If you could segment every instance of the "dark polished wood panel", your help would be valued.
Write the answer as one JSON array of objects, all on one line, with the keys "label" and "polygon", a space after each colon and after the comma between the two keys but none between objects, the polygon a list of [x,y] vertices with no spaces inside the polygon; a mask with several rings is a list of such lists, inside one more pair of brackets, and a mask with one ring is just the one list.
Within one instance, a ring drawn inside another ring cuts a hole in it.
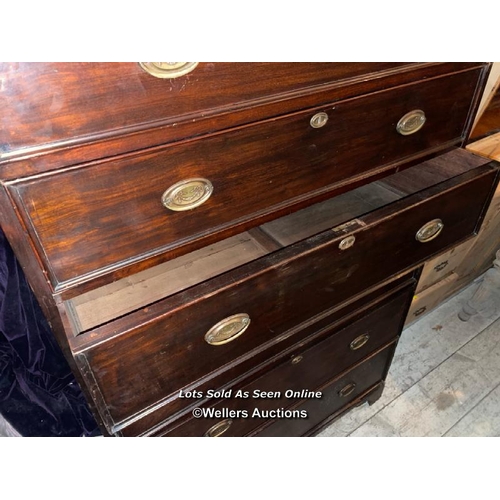
[{"label": "dark polished wood panel", "polygon": [[[484,64],[448,63],[419,63],[400,66],[347,79],[343,79],[282,94],[274,100],[264,96],[235,107],[227,106],[197,115],[189,114],[180,117],[118,129],[108,132],[98,132],[82,137],[72,137],[52,143],[9,151],[0,152],[0,175],[4,180],[45,172],[66,166],[80,164],[85,161],[96,160],[180,140],[257,121],[266,117],[277,116],[327,103],[361,95],[371,92],[396,86],[433,78],[446,74],[466,71],[473,67],[482,68],[482,76],[471,109],[472,114],[479,100],[480,91],[487,75],[489,66]],[[2,115],[4,128],[8,129],[12,120],[10,112]],[[10,105],[8,97],[2,103],[6,108]],[[45,116],[44,123],[50,121],[49,116]],[[29,100],[29,93],[24,97]]]},{"label": "dark polished wood panel", "polygon": [[377,183],[381,186],[387,188],[401,196],[423,190],[429,188],[454,176],[462,174],[469,170],[485,165],[488,159],[459,148],[420,164],[418,169],[408,169],[385,178]]},{"label": "dark polished wood panel", "polygon": [[[412,272],[404,274],[379,286],[366,289],[360,294],[353,297],[344,303],[333,307],[316,316],[306,324],[288,331],[285,335],[280,336],[279,341],[269,346],[265,345],[263,349],[253,351],[252,355],[224,367],[224,371],[213,373],[194,384],[197,390],[205,391],[216,387],[224,389],[244,385],[257,378],[281,364],[284,358],[288,358],[294,354],[296,346],[315,341],[325,330],[341,329],[366,311],[376,307],[391,296],[410,287],[415,288],[420,272],[420,268]],[[157,435],[165,431],[165,425],[170,425],[172,417],[176,419],[187,411],[187,407],[191,405],[189,400],[174,398],[166,404],[157,405],[150,411],[115,425],[115,429],[119,430],[120,434],[125,436],[146,435]],[[86,339],[84,335],[73,340],[83,340],[85,343],[73,349],[79,352],[87,346],[92,344],[92,339]]]},{"label": "dark polished wood panel", "polygon": [[[91,367],[95,378],[115,420],[120,421],[170,395],[200,378],[231,363],[268,343],[277,341],[289,329],[396,273],[418,263],[473,234],[496,179],[497,170],[486,166],[457,177],[371,213],[362,219],[358,229],[348,233],[356,237],[355,245],[346,250],[339,249],[339,243],[347,235],[328,231],[251,263],[129,316],[95,330],[92,335],[97,343],[102,331],[102,342],[82,353]],[[218,321],[238,313],[250,314],[251,323],[246,332],[234,341],[221,346],[210,346],[204,340],[205,333]],[[414,236],[424,224],[438,217],[444,221],[445,228],[439,237],[427,243],[418,242]],[[149,388],[147,392],[140,391],[146,382]],[[113,336],[105,342],[106,330]]]},{"label": "dark polished wood panel", "polygon": [[[283,99],[285,95],[316,86],[321,90],[321,86],[357,78],[363,81],[375,80],[391,70],[418,69],[420,65],[401,63],[202,63],[190,74],[174,79],[158,79],[144,72],[137,63],[1,63],[2,83],[0,97],[3,113],[0,141],[0,151],[5,154],[17,149],[29,148],[98,134],[124,132],[129,128],[147,125],[151,127],[163,121],[172,122],[200,118],[204,115],[246,106]],[[460,63],[450,67],[443,66],[442,71],[460,70],[475,65]],[[260,111],[260,118],[267,115],[265,108]]]},{"label": "dark polished wood panel", "polygon": [[[233,399],[195,401],[179,397],[179,389],[206,391],[210,389],[325,390],[322,399],[302,401],[262,400],[262,409],[295,406],[309,411],[309,420],[236,421],[225,435],[309,435],[363,399],[373,401],[379,396],[423,261],[477,233],[498,180],[498,165],[453,149],[465,144],[491,64],[484,63],[202,63],[192,72],[177,79],[158,79],[144,72],[137,63],[0,63],[0,183],[0,222],[105,433],[124,436],[203,435],[210,422],[192,419],[191,410],[198,405],[235,406]],[[154,266],[250,229],[267,251],[245,258],[205,276],[186,269],[190,279],[134,304],[127,295],[113,313],[74,336],[67,301],[89,291],[107,294],[99,287],[121,278],[142,280],[139,271],[158,272]],[[188,213],[171,213],[161,205],[161,194],[170,186],[188,177],[208,177],[216,189],[206,204]],[[243,335],[224,345],[209,346],[203,338],[208,329],[223,318],[244,311],[252,319]],[[402,137],[395,129],[400,116],[415,108],[425,111],[427,121],[418,133]],[[424,244],[415,240],[415,232],[435,217],[443,220],[444,229],[437,239]],[[323,128],[312,129],[309,119],[319,111],[329,115]],[[369,331],[369,342],[353,352],[349,345]],[[345,245],[346,236],[355,237],[353,246]],[[377,190],[367,183],[380,180]]]},{"label": "dark polished wood panel", "polygon": [[[54,286],[115,266],[124,266],[128,260],[179,248],[194,240],[201,241],[215,232],[250,220],[254,226],[279,206],[290,206],[359,176],[365,176],[372,170],[453,141],[460,141],[479,74],[479,70],[394,89],[320,108],[331,117],[322,129],[313,129],[308,122],[317,110],[304,112],[162,150],[25,181],[13,185],[12,190],[29,219],[25,222],[32,225],[32,235],[39,241]],[[161,205],[161,196],[167,188],[186,178],[207,178],[214,186],[214,193],[203,205],[191,211],[171,212]],[[396,124],[401,116],[414,109],[424,109],[428,119],[421,131],[409,136],[396,133]]]},{"label": "dark polished wood panel", "polygon": [[495,94],[485,110],[476,124],[470,136],[469,140],[474,142],[480,139],[500,132],[500,88],[497,88]]},{"label": "dark polished wood panel", "polygon": [[[321,337],[310,345],[305,342],[296,346],[292,355],[288,356],[286,362],[250,383],[238,389],[251,396],[247,398],[235,397],[238,388],[232,390],[232,397],[214,404],[214,400],[200,401],[206,404],[195,406],[222,411],[246,411],[250,417],[255,408],[264,411],[286,408],[296,403],[301,398],[287,397],[285,391],[311,391],[327,382],[348,368],[391,341],[395,340],[400,331],[402,319],[415,290],[412,285],[409,289],[398,291],[397,296],[392,296],[382,304],[363,312],[360,316],[353,318],[341,330],[328,328]],[[215,424],[220,421],[221,417],[197,419],[192,418],[165,434],[171,436],[202,436]],[[236,418],[224,436],[243,436],[262,424],[258,418]],[[265,398],[251,397],[256,392],[270,394],[279,391],[280,397]]]},{"label": "dark polished wood panel", "polygon": [[[261,437],[295,437],[307,435],[327,419],[347,406],[362,394],[383,381],[388,371],[395,348],[395,343],[373,355],[367,360],[357,365],[349,372],[334,381],[317,388],[322,392],[322,399],[308,399],[294,409],[303,410],[307,412],[307,418],[278,419],[255,435]],[[353,384],[355,389],[346,396],[343,396],[343,390]]]}]

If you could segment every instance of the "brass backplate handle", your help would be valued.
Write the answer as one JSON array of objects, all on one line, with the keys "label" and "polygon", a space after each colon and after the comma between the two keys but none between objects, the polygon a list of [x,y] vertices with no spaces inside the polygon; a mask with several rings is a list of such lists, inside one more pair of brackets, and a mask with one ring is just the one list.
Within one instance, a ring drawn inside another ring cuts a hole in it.
[{"label": "brass backplate handle", "polygon": [[350,344],[350,349],[354,351],[359,349],[363,347],[368,341],[370,338],[369,334],[362,334],[353,340]]},{"label": "brass backplate handle", "polygon": [[327,121],[328,121],[328,117],[327,113],[323,112],[318,112],[320,113],[316,113],[310,120],[310,123],[311,127],[316,128],[321,128],[326,125]]},{"label": "brass backplate handle", "polygon": [[424,306],[420,308],[414,312],[414,316],[419,316],[424,313],[427,309],[427,308],[428,307]]},{"label": "brass backplate handle", "polygon": [[424,125],[426,121],[426,116],[423,110],[416,109],[409,112],[404,115],[398,122],[396,128],[397,132],[402,135],[405,136],[413,134],[419,131]]},{"label": "brass backplate handle", "polygon": [[339,391],[339,396],[342,397],[346,397],[353,393],[356,388],[356,384],[354,383],[349,383],[343,388]]},{"label": "brass backplate handle", "polygon": [[210,328],[210,329],[205,335],[205,340],[208,344],[216,346],[225,344],[234,340],[244,333],[250,324],[251,321],[249,315],[245,313],[240,313],[228,317],[222,320]]},{"label": "brass backplate handle", "polygon": [[158,78],[171,79],[180,77],[194,70],[198,64],[198,62],[140,62],[139,65],[148,73],[153,76]]},{"label": "brass backplate handle", "polygon": [[445,260],[434,267],[434,269],[437,273],[438,272],[442,270],[447,267],[449,263],[448,260]]},{"label": "brass backplate handle", "polygon": [[356,238],[354,235],[351,235],[341,240],[339,244],[339,249],[342,250],[346,250],[354,245]]},{"label": "brass backplate handle", "polygon": [[214,425],[205,433],[205,437],[218,437],[225,433],[230,427],[232,423],[232,419],[226,419],[219,422]]},{"label": "brass backplate handle", "polygon": [[425,224],[417,231],[416,236],[416,240],[422,243],[426,243],[431,241],[435,239],[443,231],[444,225],[441,219],[433,219]]},{"label": "brass backplate handle", "polygon": [[173,211],[184,211],[191,210],[201,205],[206,202],[213,192],[213,185],[209,180],[201,178],[192,178],[178,182],[171,186],[163,193],[161,201],[166,208]]}]

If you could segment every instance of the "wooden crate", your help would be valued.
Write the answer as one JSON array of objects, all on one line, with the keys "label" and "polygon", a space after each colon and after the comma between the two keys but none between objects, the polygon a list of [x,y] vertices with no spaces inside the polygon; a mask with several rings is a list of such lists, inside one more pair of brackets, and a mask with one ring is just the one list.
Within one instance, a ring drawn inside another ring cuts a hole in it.
[{"label": "wooden crate", "polygon": [[416,294],[428,288],[446,277],[456,270],[466,256],[470,249],[474,244],[474,239],[470,239],[428,261],[425,264],[418,284]]},{"label": "wooden crate", "polygon": [[434,309],[453,294],[457,289],[456,284],[459,276],[453,272],[448,276],[422,291],[414,295],[405,323],[405,327],[408,326],[424,315],[427,314]]}]

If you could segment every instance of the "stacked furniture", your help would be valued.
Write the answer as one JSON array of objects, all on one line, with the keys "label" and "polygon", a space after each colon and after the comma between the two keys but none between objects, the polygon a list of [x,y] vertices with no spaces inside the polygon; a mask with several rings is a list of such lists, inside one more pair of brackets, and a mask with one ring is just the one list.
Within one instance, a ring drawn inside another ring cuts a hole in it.
[{"label": "stacked furniture", "polygon": [[463,150],[490,67],[484,63],[231,63],[6,64],[1,65],[3,122],[0,161],[2,226],[104,433],[125,436],[309,436],[357,404],[375,401],[380,395],[424,261],[476,236],[498,182],[498,163]]}]

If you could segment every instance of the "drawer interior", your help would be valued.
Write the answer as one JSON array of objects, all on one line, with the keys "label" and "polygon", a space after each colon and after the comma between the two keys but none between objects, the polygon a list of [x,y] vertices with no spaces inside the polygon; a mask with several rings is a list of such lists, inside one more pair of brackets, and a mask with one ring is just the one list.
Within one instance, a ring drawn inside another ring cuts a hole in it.
[{"label": "drawer interior", "polygon": [[438,157],[355,190],[345,195],[309,207],[298,212],[261,226],[262,230],[282,246],[286,246],[343,223],[377,209],[467,172],[486,163],[484,158],[470,155],[461,150],[457,150],[442,156]]},{"label": "drawer interior", "polygon": [[75,336],[191,287],[271,253],[326,230],[337,227],[418,192],[462,174],[487,163],[485,159],[460,150],[456,150],[393,175],[296,212],[235,236],[80,295],[64,302]]}]

